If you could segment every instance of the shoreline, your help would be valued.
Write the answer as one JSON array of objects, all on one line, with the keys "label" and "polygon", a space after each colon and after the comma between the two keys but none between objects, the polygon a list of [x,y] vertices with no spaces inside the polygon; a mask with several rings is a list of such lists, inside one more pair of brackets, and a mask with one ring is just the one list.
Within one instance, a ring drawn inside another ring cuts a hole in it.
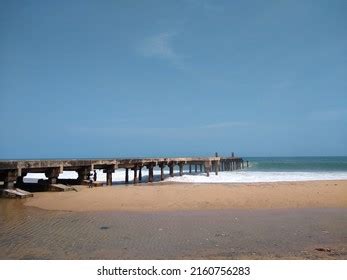
[{"label": "shoreline", "polygon": [[24,201],[24,205],[47,210],[70,211],[76,212],[99,211],[141,212],[162,211],[193,210],[250,209],[275,209],[298,208],[347,208],[347,180],[327,180],[323,181],[309,181],[258,183],[192,183],[158,182],[149,184],[127,185],[119,185],[104,187],[89,188],[77,185],[78,192],[49,192],[35,193],[34,197]]}]

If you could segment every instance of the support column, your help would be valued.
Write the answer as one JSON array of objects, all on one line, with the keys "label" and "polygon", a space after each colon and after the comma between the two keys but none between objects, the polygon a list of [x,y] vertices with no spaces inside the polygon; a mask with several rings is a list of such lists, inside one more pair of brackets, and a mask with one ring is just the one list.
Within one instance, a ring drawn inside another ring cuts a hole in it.
[{"label": "support column", "polygon": [[142,182],[142,166],[137,167],[139,168],[139,181]]},{"label": "support column", "polygon": [[18,176],[17,170],[6,170],[4,173],[0,174],[0,179],[4,181],[4,183],[3,187],[6,189],[14,189],[15,185],[15,181],[17,180],[17,174]]},{"label": "support column", "polygon": [[215,175],[218,175],[219,167],[219,165],[217,161],[215,161]]},{"label": "support column", "polygon": [[249,165],[249,161],[247,160],[246,163],[248,165],[246,165],[248,169]]},{"label": "support column", "polygon": [[148,165],[147,167],[149,171],[148,182],[153,182],[154,178],[154,174],[153,172],[154,166],[152,165]]},{"label": "support column", "polygon": [[106,173],[106,185],[111,186],[112,184],[112,174],[114,170],[115,169],[106,169],[102,172]]},{"label": "support column", "polygon": [[200,170],[201,174],[203,171],[203,167],[202,166],[204,165],[200,164]]},{"label": "support column", "polygon": [[195,173],[197,173],[197,171],[198,167],[197,169],[197,164],[195,164]]},{"label": "support column", "polygon": [[[78,176],[77,180],[79,184],[82,184],[84,180],[89,180],[90,173],[91,169],[89,168],[79,168],[81,169],[77,170]],[[47,174],[46,175],[48,178]]]},{"label": "support column", "polygon": [[137,170],[137,166],[133,166],[135,167],[131,169],[135,172],[134,173],[133,183],[136,184],[138,183]]},{"label": "support column", "polygon": [[27,172],[25,172],[21,171],[19,175],[19,171],[17,175],[18,175],[18,176],[16,180],[16,187],[20,187],[23,186],[24,182],[23,178],[24,180],[24,178],[27,174]]},{"label": "support column", "polygon": [[110,185],[108,186],[112,185],[112,171],[111,170],[107,170],[106,176],[107,178],[106,177],[107,185]]},{"label": "support column", "polygon": [[164,164],[163,164],[159,165],[159,166],[161,170],[160,180],[163,181],[164,179]]},{"label": "support column", "polygon": [[208,162],[204,164],[204,166],[207,177],[209,177],[210,173],[211,163]]},{"label": "support column", "polygon": [[16,180],[16,185],[15,183],[16,187],[19,187],[23,185],[23,180],[24,176],[18,176]]},{"label": "support column", "polygon": [[183,168],[184,164],[183,163],[179,163],[179,175],[182,176],[183,174]]},{"label": "support column", "polygon": [[129,182],[129,168],[126,168],[125,171],[125,183],[128,184]]},{"label": "support column", "polygon": [[191,175],[192,171],[192,167],[190,163],[189,165],[189,172]]},{"label": "support column", "polygon": [[170,172],[170,176],[173,177],[174,177],[174,165],[175,164],[171,163],[169,165]]},{"label": "support column", "polygon": [[48,182],[51,186],[51,184],[55,184],[57,183],[57,179],[59,176],[60,170],[59,166],[58,168],[51,168],[45,171],[45,175],[48,179]]},{"label": "support column", "polygon": [[244,161],[243,160],[241,161],[242,169],[244,169]]}]

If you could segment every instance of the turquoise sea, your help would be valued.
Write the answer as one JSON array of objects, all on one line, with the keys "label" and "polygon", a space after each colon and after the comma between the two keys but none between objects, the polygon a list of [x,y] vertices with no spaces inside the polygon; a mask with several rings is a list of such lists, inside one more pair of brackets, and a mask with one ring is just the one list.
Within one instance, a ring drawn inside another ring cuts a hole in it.
[{"label": "turquoise sea", "polygon": [[344,157],[254,157],[246,158],[246,160],[250,160],[251,164],[249,171],[255,171],[272,172],[276,171],[281,172],[327,172],[331,171],[332,172],[343,171],[347,172],[347,157],[343,156]]}]

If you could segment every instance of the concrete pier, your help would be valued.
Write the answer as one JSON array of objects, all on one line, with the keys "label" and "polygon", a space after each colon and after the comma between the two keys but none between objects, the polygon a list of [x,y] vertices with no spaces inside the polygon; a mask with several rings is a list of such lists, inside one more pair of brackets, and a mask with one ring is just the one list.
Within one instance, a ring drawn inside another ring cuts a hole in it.
[{"label": "concrete pier", "polygon": [[203,172],[203,166],[207,177],[213,171],[217,176],[219,171],[230,171],[250,166],[247,160],[245,163],[241,157],[221,157],[217,156],[213,157],[196,157],[174,158],[146,158],[140,159],[136,158],[130,159],[104,159],[82,160],[75,159],[67,160],[0,160],[0,192],[17,189],[22,186],[27,184],[23,183],[23,178],[29,173],[44,173],[47,178],[45,181],[47,185],[53,185],[63,181],[63,179],[58,179],[59,175],[64,171],[75,171],[79,174],[77,179],[67,179],[70,184],[84,184],[88,183],[91,172],[97,170],[102,170],[106,175],[106,185],[112,185],[112,173],[117,169],[125,169],[125,184],[129,183],[129,169],[134,172],[134,178],[133,183],[142,182],[142,167],[148,168],[148,182],[154,182],[154,168],[158,166],[160,169],[160,179],[164,181],[164,168],[169,166],[169,176],[173,177],[175,166],[179,171],[179,175],[183,176],[184,166],[189,166],[189,173],[192,173],[192,168],[194,165],[195,173],[198,173],[198,166],[201,173]]}]

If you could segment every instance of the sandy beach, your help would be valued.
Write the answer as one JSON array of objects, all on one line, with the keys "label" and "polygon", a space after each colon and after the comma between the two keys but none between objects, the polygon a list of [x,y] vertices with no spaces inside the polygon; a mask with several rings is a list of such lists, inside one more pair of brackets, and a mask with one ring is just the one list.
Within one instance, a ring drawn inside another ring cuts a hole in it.
[{"label": "sandy beach", "polygon": [[91,188],[77,186],[78,192],[51,192],[35,193],[35,197],[24,200],[0,200],[0,250],[0,259],[346,259],[347,222],[347,181],[313,181],[309,182],[292,182],[245,184],[194,184],[160,183]]},{"label": "sandy beach", "polygon": [[78,186],[78,192],[35,193],[34,197],[26,201],[24,205],[49,210],[86,211],[158,211],[228,209],[273,209],[296,208],[347,208],[347,180],[338,181],[319,181],[297,182],[253,183],[231,184],[233,183],[213,184],[158,183],[121,186],[89,188]]}]

